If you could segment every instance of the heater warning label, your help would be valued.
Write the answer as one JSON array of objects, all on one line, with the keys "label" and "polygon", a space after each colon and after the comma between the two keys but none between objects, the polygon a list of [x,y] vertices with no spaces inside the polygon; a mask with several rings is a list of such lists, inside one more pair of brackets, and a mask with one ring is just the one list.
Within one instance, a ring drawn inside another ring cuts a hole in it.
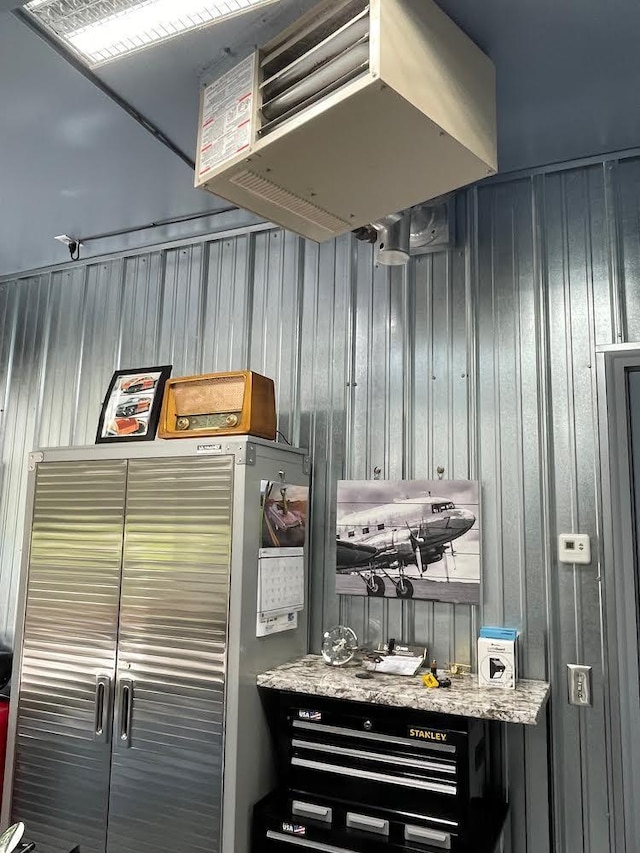
[{"label": "heater warning label", "polygon": [[207,175],[217,166],[249,147],[252,141],[252,120],[254,97],[255,65],[255,53],[205,88],[203,92],[198,163],[198,177],[206,179]]}]

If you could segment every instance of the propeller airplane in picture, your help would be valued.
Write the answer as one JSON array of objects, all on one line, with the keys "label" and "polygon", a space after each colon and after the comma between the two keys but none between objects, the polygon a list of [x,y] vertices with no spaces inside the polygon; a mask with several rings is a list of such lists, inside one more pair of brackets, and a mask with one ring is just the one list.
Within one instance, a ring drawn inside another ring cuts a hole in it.
[{"label": "propeller airplane in picture", "polygon": [[[468,509],[459,507],[451,500],[424,494],[338,515],[337,526],[337,573],[359,576],[366,586],[367,595],[384,596],[386,591],[385,579],[393,585],[397,597],[407,599],[414,598],[414,583],[407,576],[407,568],[411,566],[413,577],[429,579],[427,573],[430,566],[443,560],[447,551],[454,555],[452,543],[470,531],[476,522],[476,515]],[[445,558],[445,580],[449,580],[447,562]]]}]

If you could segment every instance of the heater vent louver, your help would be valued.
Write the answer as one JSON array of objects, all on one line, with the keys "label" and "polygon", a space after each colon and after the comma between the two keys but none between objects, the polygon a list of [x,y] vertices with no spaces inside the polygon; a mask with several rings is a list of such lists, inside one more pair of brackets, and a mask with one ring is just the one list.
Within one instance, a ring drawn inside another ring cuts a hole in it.
[{"label": "heater vent louver", "polygon": [[350,0],[320,15],[314,23],[262,56],[260,63],[262,81],[260,89],[262,103],[259,135],[265,136],[285,121],[296,116],[303,110],[368,72],[370,63],[370,12],[367,0]]},{"label": "heater vent louver", "polygon": [[341,219],[255,173],[247,170],[232,176],[231,182],[257,197],[275,204],[279,207],[331,232],[337,229],[343,230],[350,224]]}]

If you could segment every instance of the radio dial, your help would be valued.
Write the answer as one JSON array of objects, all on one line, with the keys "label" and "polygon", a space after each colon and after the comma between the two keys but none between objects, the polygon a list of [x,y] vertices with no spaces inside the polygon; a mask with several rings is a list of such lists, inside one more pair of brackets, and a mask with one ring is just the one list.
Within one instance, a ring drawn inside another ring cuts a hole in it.
[{"label": "radio dial", "polygon": [[183,431],[188,429],[190,425],[190,418],[185,417],[178,418],[176,423],[177,429]]},{"label": "radio dial", "polygon": [[237,426],[238,422],[238,417],[235,415],[230,415],[226,417],[226,425],[230,427],[234,427]]}]

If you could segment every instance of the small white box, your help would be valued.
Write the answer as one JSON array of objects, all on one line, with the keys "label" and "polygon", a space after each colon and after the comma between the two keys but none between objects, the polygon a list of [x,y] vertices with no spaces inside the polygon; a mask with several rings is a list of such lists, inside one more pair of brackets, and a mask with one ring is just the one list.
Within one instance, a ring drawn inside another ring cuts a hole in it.
[{"label": "small white box", "polygon": [[478,685],[506,689],[515,689],[518,680],[517,661],[517,640],[504,640],[485,637],[479,637],[478,642]]},{"label": "small white box", "polygon": [[579,564],[591,564],[591,556],[590,537],[586,534],[560,534],[558,537],[558,558],[560,563]]}]

